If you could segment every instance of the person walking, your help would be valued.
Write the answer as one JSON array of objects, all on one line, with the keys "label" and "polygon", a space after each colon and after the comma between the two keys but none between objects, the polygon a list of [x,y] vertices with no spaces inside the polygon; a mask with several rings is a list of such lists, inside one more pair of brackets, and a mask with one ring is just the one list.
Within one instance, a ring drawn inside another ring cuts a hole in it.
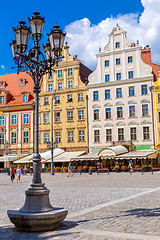
[{"label": "person walking", "polygon": [[27,168],[25,164],[24,169],[24,173],[26,177],[27,172]]},{"label": "person walking", "polygon": [[20,182],[21,174],[21,169],[19,165],[18,166],[16,171],[17,175],[17,181],[16,182],[20,181],[18,182]]},{"label": "person walking", "polygon": [[72,176],[71,166],[71,163],[69,163],[68,168],[68,172],[67,177],[69,177],[70,173],[72,178],[73,174]]},{"label": "person walking", "polygon": [[13,180],[15,179],[15,170],[13,165],[12,164],[10,171],[11,181],[13,184]]}]

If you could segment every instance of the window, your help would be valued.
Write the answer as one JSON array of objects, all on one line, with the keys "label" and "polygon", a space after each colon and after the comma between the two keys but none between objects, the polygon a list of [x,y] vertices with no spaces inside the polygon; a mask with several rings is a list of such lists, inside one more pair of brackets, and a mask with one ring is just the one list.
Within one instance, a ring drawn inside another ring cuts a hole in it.
[{"label": "window", "polygon": [[39,133],[39,143],[41,143],[41,133]]},{"label": "window", "polygon": [[58,70],[58,78],[61,77],[62,77],[62,70]]},{"label": "window", "polygon": [[116,43],[115,47],[118,48],[120,48],[120,42],[116,42]]},{"label": "window", "polygon": [[110,99],[110,90],[105,90],[105,99]]},{"label": "window", "polygon": [[62,54],[61,54],[58,59],[58,62],[62,62]]},{"label": "window", "polygon": [[112,129],[106,129],[106,142],[108,142],[112,141]]},{"label": "window", "polygon": [[148,109],[148,104],[144,104],[146,105],[142,105],[142,116],[148,116],[148,112],[149,114]]},{"label": "window", "polygon": [[123,116],[123,107],[117,107],[117,118],[122,118]]},{"label": "window", "polygon": [[11,123],[12,125],[16,125],[17,123],[17,115],[12,115],[11,118]]},{"label": "window", "polygon": [[116,73],[116,78],[117,80],[121,80],[121,73]]},{"label": "window", "polygon": [[118,131],[118,141],[123,141],[124,139],[124,129],[123,128],[119,128]]},{"label": "window", "polygon": [[80,120],[84,119],[84,110],[78,110],[78,120]]},{"label": "window", "polygon": [[135,95],[135,91],[134,86],[130,86],[132,87],[129,87],[129,96],[134,96]]},{"label": "window", "polygon": [[147,93],[147,85],[141,85],[141,93],[142,95],[146,95]]},{"label": "window", "polygon": [[23,117],[23,123],[25,124],[29,124],[29,114],[24,114]]},{"label": "window", "polygon": [[0,133],[0,144],[4,144],[4,133]]},{"label": "window", "polygon": [[23,99],[24,103],[26,101],[28,101],[28,95],[26,94],[24,96],[23,94]]},{"label": "window", "polygon": [[39,125],[41,122],[41,115],[39,113],[38,117],[39,121]]},{"label": "window", "polygon": [[149,140],[149,127],[143,127],[143,140]]},{"label": "window", "polygon": [[120,58],[116,59],[116,65],[119,65],[120,63]]},{"label": "window", "polygon": [[25,83],[25,79],[21,79],[20,83],[21,81],[21,85],[24,85]]},{"label": "window", "polygon": [[51,82],[48,86],[48,91],[53,91],[53,84]]},{"label": "window", "polygon": [[94,130],[94,142],[100,142],[100,130]]},{"label": "window", "polygon": [[106,115],[106,119],[111,119],[111,108],[106,108],[105,111]]},{"label": "window", "polygon": [[158,112],[158,122],[160,122],[160,112]]},{"label": "window", "polygon": [[59,104],[60,102],[60,96],[55,96],[55,104]]},{"label": "window", "polygon": [[68,88],[73,88],[73,81],[68,81]]},{"label": "window", "polygon": [[72,94],[68,94],[70,95],[67,95],[67,100],[68,102],[72,102],[73,98],[72,100]]},{"label": "window", "polygon": [[73,142],[73,131],[68,131],[68,142]]},{"label": "window", "polygon": [[44,116],[44,123],[49,123],[49,113],[45,113]]},{"label": "window", "polygon": [[131,140],[136,140],[137,139],[136,132],[136,127],[132,127],[131,129],[130,127],[130,134]]},{"label": "window", "polygon": [[128,77],[129,79],[133,78],[133,71],[129,71],[128,73]]},{"label": "window", "polygon": [[129,106],[129,115],[130,119],[131,117],[135,117],[135,106]]},{"label": "window", "polygon": [[73,74],[72,68],[69,68],[68,71],[68,76],[72,76]]},{"label": "window", "polygon": [[95,109],[94,112],[94,120],[99,120],[99,109]]},{"label": "window", "polygon": [[95,101],[99,99],[98,91],[94,91],[93,94],[93,100]]},{"label": "window", "polygon": [[1,84],[2,89],[4,86],[5,88],[5,83],[3,81]]},{"label": "window", "polygon": [[106,75],[105,76],[105,82],[111,81],[110,80],[110,75],[108,74]]},{"label": "window", "polygon": [[45,97],[44,100],[44,105],[48,105],[49,104],[48,97]]},{"label": "window", "polygon": [[121,98],[122,96],[122,88],[117,88],[116,91],[116,98]]},{"label": "window", "polygon": [[49,143],[49,133],[44,133],[44,143]]},{"label": "window", "polygon": [[78,93],[78,101],[83,101],[83,93]]},{"label": "window", "polygon": [[79,130],[79,141],[82,142],[84,141],[84,130]]},{"label": "window", "polygon": [[58,90],[61,90],[62,88],[62,82],[58,82]]},{"label": "window", "polygon": [[73,119],[73,111],[68,111],[67,113],[67,117],[68,121],[72,121]]},{"label": "window", "polygon": [[105,63],[105,67],[109,66],[109,60],[106,60]]},{"label": "window", "polygon": [[57,143],[61,142],[61,136],[60,132],[55,132],[55,140]]},{"label": "window", "polygon": [[4,104],[5,102],[5,96],[0,96],[0,104]]},{"label": "window", "polygon": [[29,143],[29,131],[24,131],[23,134],[23,143]]},{"label": "window", "polygon": [[16,144],[17,142],[17,133],[15,132],[11,132],[11,144]]},{"label": "window", "polygon": [[158,94],[158,103],[160,103],[160,94]]},{"label": "window", "polygon": [[60,122],[60,112],[55,112],[55,122]]},{"label": "window", "polygon": [[133,62],[133,58],[134,57],[130,56],[128,58],[128,63],[129,63]]},{"label": "window", "polygon": [[52,79],[52,72],[53,71],[49,72],[48,77],[50,79]]},{"label": "window", "polygon": [[5,116],[0,116],[0,126],[5,126]]}]

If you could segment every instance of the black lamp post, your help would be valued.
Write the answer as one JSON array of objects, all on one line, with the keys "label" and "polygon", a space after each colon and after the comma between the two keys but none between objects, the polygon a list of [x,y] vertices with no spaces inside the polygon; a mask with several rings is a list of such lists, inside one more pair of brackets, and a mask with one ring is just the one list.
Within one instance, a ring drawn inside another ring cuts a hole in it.
[{"label": "black lamp post", "polygon": [[[8,210],[8,215],[12,223],[14,223],[17,230],[26,231],[39,231],[52,229],[64,219],[67,215],[68,211],[64,209],[58,210],[53,209],[50,203],[49,198],[49,191],[42,182],[41,177],[41,158],[39,152],[39,124],[38,120],[39,108],[39,103],[40,81],[44,74],[50,73],[54,65],[58,63],[61,53],[65,36],[59,26],[54,26],[49,35],[48,33],[49,41],[46,45],[42,45],[46,56],[41,52],[40,41],[42,37],[42,32],[45,21],[44,22],[44,17],[40,16],[39,12],[35,12],[33,17],[29,18],[30,28],[26,26],[24,21],[19,21],[20,25],[16,28],[13,28],[15,34],[15,38],[10,45],[12,52],[13,58],[17,66],[17,74],[21,71],[26,71],[32,78],[34,82],[35,104],[35,152],[33,156],[33,177],[31,185],[26,192],[26,199],[23,207],[18,211]],[[29,40],[31,34],[32,39],[34,43],[33,47],[26,53],[27,48]]]}]

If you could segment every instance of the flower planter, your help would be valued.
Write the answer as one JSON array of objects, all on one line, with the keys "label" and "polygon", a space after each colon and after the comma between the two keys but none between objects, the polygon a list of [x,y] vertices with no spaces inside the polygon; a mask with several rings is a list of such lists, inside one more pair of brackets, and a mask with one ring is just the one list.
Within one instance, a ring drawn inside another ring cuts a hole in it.
[{"label": "flower planter", "polygon": [[93,170],[89,169],[89,174],[92,175],[92,171]]},{"label": "flower planter", "polygon": [[115,169],[115,172],[118,173],[120,172],[120,169]]}]

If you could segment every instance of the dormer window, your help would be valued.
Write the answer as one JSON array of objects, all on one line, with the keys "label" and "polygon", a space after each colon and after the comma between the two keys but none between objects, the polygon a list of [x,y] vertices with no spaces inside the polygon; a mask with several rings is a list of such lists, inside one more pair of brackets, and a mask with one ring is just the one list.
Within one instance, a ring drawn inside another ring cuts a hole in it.
[{"label": "dormer window", "polygon": [[0,85],[1,88],[4,88],[5,86],[5,82],[1,82]]},{"label": "dormer window", "polygon": [[120,48],[120,42],[116,42],[116,43],[115,47],[118,48]]},{"label": "dormer window", "polygon": [[5,96],[0,96],[0,104],[4,104],[5,102]]},{"label": "dormer window", "polygon": [[28,96],[29,95],[25,94],[23,96],[23,101],[26,102],[28,101]]},{"label": "dormer window", "polygon": [[20,79],[20,83],[22,87],[23,86],[25,85],[25,79]]}]

